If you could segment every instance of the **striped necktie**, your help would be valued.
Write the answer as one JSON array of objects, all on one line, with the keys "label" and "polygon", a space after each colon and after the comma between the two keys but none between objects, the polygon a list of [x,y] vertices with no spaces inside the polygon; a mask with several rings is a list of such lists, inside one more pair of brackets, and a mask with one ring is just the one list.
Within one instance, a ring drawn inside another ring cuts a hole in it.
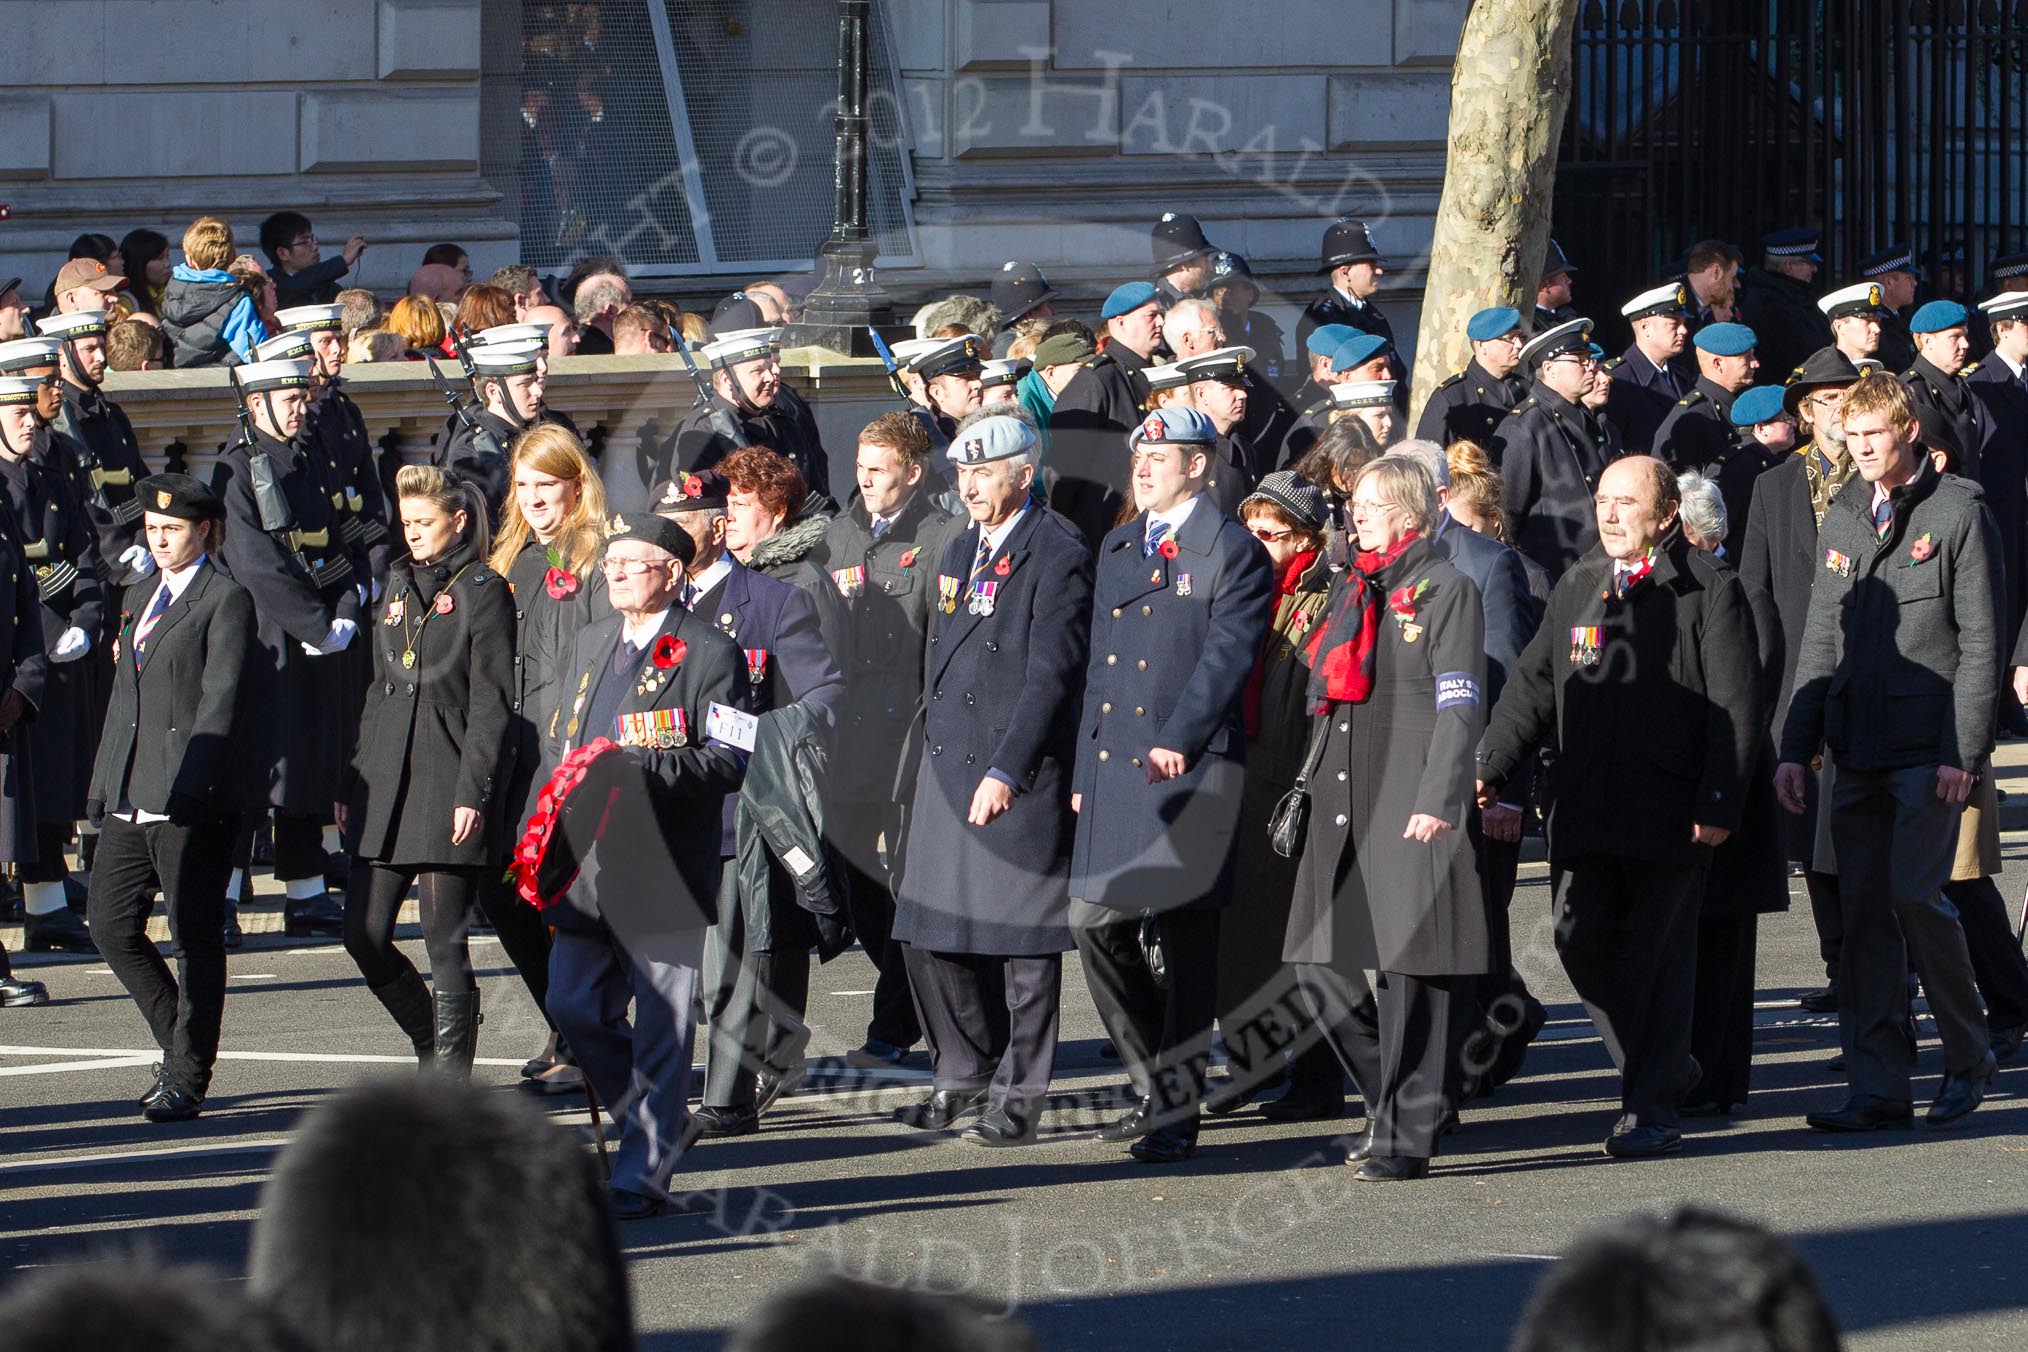
[{"label": "striped necktie", "polygon": [[1158,518],[1151,521],[1147,529],[1143,550],[1144,558],[1153,556],[1170,534],[1172,528],[1168,522]]},{"label": "striped necktie", "polygon": [[984,570],[991,558],[992,550],[989,539],[983,527],[970,576],[971,580],[976,578]]},{"label": "striped necktie", "polygon": [[1884,539],[1889,532],[1893,517],[1893,506],[1891,498],[1883,498],[1873,509],[1873,520],[1877,535]]},{"label": "striped necktie", "polygon": [[152,604],[134,631],[133,653],[137,668],[141,662],[145,643],[166,611],[171,601],[171,593],[166,576],[155,594]]}]

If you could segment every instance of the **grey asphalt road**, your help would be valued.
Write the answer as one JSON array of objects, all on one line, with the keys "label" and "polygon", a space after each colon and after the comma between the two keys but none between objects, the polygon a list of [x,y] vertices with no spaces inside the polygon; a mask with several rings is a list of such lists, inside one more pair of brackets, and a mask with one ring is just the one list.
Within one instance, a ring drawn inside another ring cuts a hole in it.
[{"label": "grey asphalt road", "polygon": [[[856,951],[820,969],[812,985],[812,1081],[777,1107],[758,1136],[702,1145],[686,1162],[696,1188],[717,1190],[718,1212],[638,1223],[624,1230],[645,1346],[706,1350],[769,1293],[819,1270],[963,1291],[1033,1323],[1048,1348],[1501,1347],[1535,1280],[1577,1234],[1607,1219],[1695,1202],[1754,1217],[1802,1245],[1855,1349],[2022,1349],[2028,1337],[2028,1058],[2003,1071],[1992,1099],[1959,1130],[1832,1140],[1802,1126],[1803,1111],[1840,1098],[1833,1021],[1797,1011],[1793,995],[1821,979],[1805,902],[1762,923],[1756,1088],[1748,1116],[1696,1130],[1680,1158],[1614,1163],[1599,1151],[1617,1100],[1608,1062],[1547,948],[1545,885],[1525,882],[1514,904],[1520,965],[1554,1016],[1520,1080],[1470,1110],[1429,1182],[1393,1187],[1358,1186],[1340,1160],[1354,1121],[1272,1127],[1251,1112],[1210,1123],[1197,1159],[1179,1168],[1147,1169],[1076,1129],[1120,1083],[1073,959],[1066,972],[1063,1045],[1050,1138],[1023,1151],[987,1152],[894,1126],[887,1113],[923,1090],[923,1058],[873,1083],[846,1079],[832,1058],[862,1038],[872,969]],[[0,1275],[94,1254],[146,1251],[240,1275],[265,1173],[302,1114],[362,1078],[404,1072],[403,1043],[337,944],[287,946],[263,936],[234,958],[222,1063],[205,1117],[182,1128],[148,1125],[133,1106],[154,1057],[137,1014],[100,962],[16,960],[55,993],[49,1007],[0,1011]],[[540,1022],[493,940],[479,941],[487,1004],[479,1079],[510,1095],[517,1065],[541,1044]],[[2010,834],[2004,891],[2015,906],[2028,879],[2028,836]],[[574,1129],[583,1108],[546,1101],[561,1129]],[[1921,1067],[1932,1090],[1940,1056],[1928,1040]]]}]

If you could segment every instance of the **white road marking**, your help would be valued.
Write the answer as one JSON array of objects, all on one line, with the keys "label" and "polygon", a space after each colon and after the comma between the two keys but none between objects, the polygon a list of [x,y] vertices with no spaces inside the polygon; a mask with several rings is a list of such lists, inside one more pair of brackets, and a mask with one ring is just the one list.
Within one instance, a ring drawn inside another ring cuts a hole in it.
[{"label": "white road marking", "polygon": [[149,1064],[160,1056],[159,1052],[144,1053],[83,1061],[75,1061],[18,1066],[0,1067],[0,1077],[10,1077],[93,1070],[125,1068]]},{"label": "white road marking", "polygon": [[0,1162],[0,1175],[48,1170],[102,1167],[146,1160],[180,1157],[201,1157],[270,1152],[286,1146],[292,1138],[281,1136],[236,1143],[180,1146],[39,1159],[16,1160]]},{"label": "white road marking", "polygon": [[[297,1053],[242,1051],[221,1051],[219,1060],[320,1063],[395,1064],[414,1065],[414,1055],[391,1055],[332,1053]],[[113,1058],[102,1064],[120,1064],[119,1058],[139,1057],[151,1061],[161,1056],[159,1049],[93,1049],[0,1045],[0,1056],[59,1056]],[[520,1067],[527,1058],[477,1058],[474,1065],[498,1067]]]}]

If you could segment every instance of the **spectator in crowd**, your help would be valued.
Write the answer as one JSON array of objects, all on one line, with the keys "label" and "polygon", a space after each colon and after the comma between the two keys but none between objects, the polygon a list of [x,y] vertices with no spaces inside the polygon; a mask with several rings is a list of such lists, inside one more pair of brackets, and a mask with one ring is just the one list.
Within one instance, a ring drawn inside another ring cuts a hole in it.
[{"label": "spectator in crowd", "polygon": [[573,355],[578,351],[579,329],[574,319],[561,307],[544,304],[528,308],[520,317],[523,322],[549,325],[548,354],[549,359]]},{"label": "spectator in crowd", "polygon": [[515,322],[516,314],[511,294],[488,283],[469,286],[458,300],[452,331],[467,337],[493,327]]},{"label": "spectator in crowd", "polygon": [[381,362],[403,360],[407,349],[404,338],[393,330],[381,328],[366,328],[354,332],[348,341],[346,364]]},{"label": "spectator in crowd", "polygon": [[381,327],[384,311],[374,293],[364,288],[349,288],[338,293],[334,302],[343,307],[341,314],[342,333],[348,337],[361,330]]},{"label": "spectator in crowd", "polygon": [[468,287],[473,284],[474,276],[468,252],[460,246],[450,243],[441,243],[430,248],[423,257],[423,264],[447,266],[459,274],[462,284]]},{"label": "spectator in crowd", "polygon": [[[377,1352],[397,1344],[408,1352],[460,1352],[474,1348],[539,1348],[547,1352],[628,1352],[634,1345],[630,1294],[615,1234],[601,1207],[590,1161],[573,1139],[524,1107],[489,1090],[434,1077],[377,1082],[349,1091],[308,1118],[265,1186],[249,1259],[249,1290],[279,1317],[310,1352]],[[501,1234],[523,1235],[529,1242],[499,1243]]]},{"label": "spectator in crowd", "polygon": [[128,293],[137,311],[159,314],[163,289],[171,277],[171,264],[168,257],[169,242],[166,236],[152,229],[138,228],[128,232],[118,247],[124,263],[123,272],[129,282]]},{"label": "spectator in crowd", "polygon": [[0,286],[0,341],[12,341],[24,337],[29,307],[20,290],[20,277],[9,278],[4,286]]},{"label": "spectator in crowd", "polygon": [[260,247],[269,259],[279,307],[333,303],[347,274],[368,246],[364,236],[355,233],[347,238],[337,259],[322,260],[319,240],[310,219],[297,211],[275,212],[262,221],[259,232]]},{"label": "spectator in crowd", "polygon": [[489,284],[507,291],[514,300],[516,321],[529,320],[529,311],[549,304],[549,300],[535,269],[525,264],[513,264],[498,269],[488,280]]},{"label": "spectator in crowd", "polygon": [[611,333],[614,354],[631,356],[665,354],[673,350],[668,321],[658,309],[646,303],[634,303],[622,310],[612,322]]},{"label": "spectator in crowd", "polygon": [[681,330],[685,344],[695,349],[712,340],[708,322],[703,315],[692,312],[684,312],[681,322]]},{"label": "spectator in crowd", "polygon": [[614,352],[613,330],[616,317],[632,302],[631,290],[625,278],[613,273],[600,273],[582,280],[571,303],[579,329],[579,353],[587,355],[605,355]]},{"label": "spectator in crowd", "polygon": [[260,261],[249,255],[241,254],[227,268],[228,273],[247,287],[262,325],[269,334],[278,333],[280,326],[276,318],[279,306],[275,284]]},{"label": "spectator in crowd", "polygon": [[958,1299],[905,1286],[875,1284],[834,1275],[815,1279],[770,1298],[732,1334],[726,1352],[1030,1352],[1038,1345],[1031,1331],[1018,1321],[990,1315]]},{"label": "spectator in crowd", "polygon": [[407,295],[427,298],[436,301],[454,301],[463,289],[465,283],[456,270],[440,264],[423,264],[411,276],[407,289]]},{"label": "spectator in crowd", "polygon": [[[926,337],[956,336],[971,332],[990,339],[998,327],[999,312],[989,304],[974,296],[952,295],[936,305],[925,315],[922,327]],[[767,320],[771,324],[783,322],[778,318]],[[752,297],[753,293],[750,288],[747,294]]]},{"label": "spectator in crowd", "polygon": [[800,317],[800,310],[786,290],[779,283],[763,280],[751,283],[745,289],[745,293],[761,307],[765,324],[772,326],[788,324]]},{"label": "spectator in crowd", "polygon": [[90,259],[105,265],[108,270],[118,275],[123,275],[124,260],[118,246],[108,234],[88,232],[77,237],[71,245],[66,260]]},{"label": "spectator in crowd", "polygon": [[250,1305],[214,1274],[196,1269],[166,1269],[124,1260],[89,1265],[54,1267],[30,1275],[11,1287],[0,1303],[0,1321],[15,1352],[69,1352],[73,1349],[91,1349],[95,1352],[268,1352],[287,1346],[272,1316]]},{"label": "spectator in crowd", "polygon": [[440,353],[445,336],[444,323],[436,302],[426,297],[410,295],[395,303],[387,316],[386,327],[399,336],[405,344],[411,359],[419,359],[421,355]]},{"label": "spectator in crowd", "polygon": [[574,304],[577,293],[584,282],[593,276],[607,274],[624,278],[626,274],[625,266],[619,259],[608,256],[595,255],[580,259],[556,290],[561,303],[567,306]]},{"label": "spectator in crowd", "polygon": [[107,308],[111,294],[126,287],[127,281],[95,259],[84,258],[67,261],[57,273],[50,290],[52,312],[66,313]]},{"label": "spectator in crowd", "polygon": [[1542,1278],[1509,1345],[1509,1352],[1626,1352],[1732,1348],[1779,1352],[1835,1352],[1842,1346],[1833,1318],[1809,1269],[1789,1245],[1757,1225],[1696,1208],[1686,1208],[1665,1219],[1639,1217],[1605,1228],[1581,1240]]},{"label": "spectator in crowd", "polygon": [[162,369],[167,344],[159,327],[138,319],[131,319],[111,326],[106,339],[108,369],[116,371],[141,371]]},{"label": "spectator in crowd", "polygon": [[171,346],[174,365],[181,369],[245,362],[251,358],[253,345],[269,335],[259,315],[252,288],[226,270],[235,259],[235,241],[230,227],[221,218],[207,216],[196,219],[182,237],[183,263],[176,265],[163,293],[161,311],[164,332]]}]

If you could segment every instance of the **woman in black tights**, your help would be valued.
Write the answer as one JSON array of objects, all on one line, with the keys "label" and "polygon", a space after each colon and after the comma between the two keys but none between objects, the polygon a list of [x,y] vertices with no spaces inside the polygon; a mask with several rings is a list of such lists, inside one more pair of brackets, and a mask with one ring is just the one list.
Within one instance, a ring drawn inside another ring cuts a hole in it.
[{"label": "woman in black tights", "polygon": [[[507,582],[486,563],[488,532],[484,499],[475,488],[429,466],[405,466],[396,476],[399,515],[410,558],[391,567],[381,607],[368,634],[376,668],[364,707],[347,798],[335,809],[354,861],[344,927],[345,945],[375,993],[410,1038],[421,1062],[468,1075],[476,1050],[480,999],[466,943],[474,902],[483,874],[502,870],[508,853],[506,788],[515,618]],[[435,996],[393,940],[397,915],[412,883],[416,883]]]}]

